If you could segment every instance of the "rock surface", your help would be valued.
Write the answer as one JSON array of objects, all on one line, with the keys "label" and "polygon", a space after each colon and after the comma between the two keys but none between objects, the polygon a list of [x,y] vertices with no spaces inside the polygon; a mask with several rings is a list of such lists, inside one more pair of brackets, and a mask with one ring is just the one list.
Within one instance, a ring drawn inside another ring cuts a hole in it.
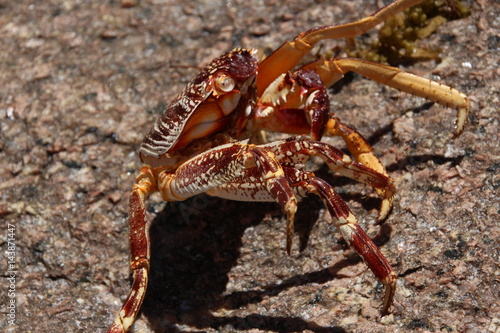
[{"label": "rock surface", "polygon": [[[303,202],[299,208],[296,239],[291,257],[285,254],[284,220],[276,204],[233,202],[202,195],[181,203],[165,204],[157,196],[148,200],[153,236],[152,276],[142,313],[134,328],[141,332],[500,332],[499,201],[500,140],[499,133],[499,3],[482,0],[466,3],[472,7],[471,17],[446,23],[425,42],[442,49],[440,61],[418,63],[405,69],[457,88],[471,97],[473,109],[466,130],[457,140],[450,140],[456,111],[433,105],[355,75],[332,96],[332,111],[367,137],[399,187],[393,210],[383,226],[374,226],[379,201],[370,188],[332,175],[322,166],[317,173],[334,183],[400,276],[392,315],[379,318],[383,289],[365,265],[349,250],[315,197]],[[129,191],[140,166],[136,152],[144,134],[165,105],[209,60],[234,47],[260,47],[267,53],[306,29],[320,25],[347,22],[366,16],[382,5],[360,1],[272,1],[105,1],[18,1],[0,1],[0,218],[2,255],[15,245],[15,325],[11,327],[2,315],[0,330],[20,332],[104,332],[113,319],[129,289],[127,206]],[[7,275],[1,278],[0,306],[2,314],[10,313]],[[326,42],[315,54],[333,51],[342,55],[343,40]],[[1,273],[9,271],[7,253],[0,260]]]}]

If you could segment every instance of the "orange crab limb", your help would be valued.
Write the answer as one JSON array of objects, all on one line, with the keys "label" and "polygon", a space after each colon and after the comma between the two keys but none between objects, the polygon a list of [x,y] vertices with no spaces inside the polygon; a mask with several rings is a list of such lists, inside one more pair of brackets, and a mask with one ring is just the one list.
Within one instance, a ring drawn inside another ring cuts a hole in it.
[{"label": "orange crab limb", "polygon": [[396,1],[378,10],[371,15],[355,22],[345,24],[325,26],[309,30],[298,35],[294,41],[285,43],[262,62],[259,66],[259,72],[262,74],[257,76],[257,86],[259,97],[267,87],[281,74],[294,69],[304,57],[314,47],[316,43],[322,40],[329,39],[345,38],[358,36],[366,32],[396,14],[424,0],[402,0]]},{"label": "orange crab limb", "polygon": [[[326,60],[320,59],[301,68],[300,71],[313,71],[318,74],[326,88],[343,78],[348,71],[356,72],[373,80],[394,88],[432,101],[447,107],[458,109],[458,114],[454,136],[455,138],[462,132],[470,110],[470,102],[467,96],[455,89],[438,83],[403,71],[398,68],[352,58]],[[332,136],[338,136],[342,137],[351,153],[357,161],[387,176],[385,168],[373,151],[371,147],[358,131],[340,122],[339,118],[331,117],[326,125],[325,134]],[[392,197],[383,200],[379,216],[379,221],[383,220],[389,212],[392,206]],[[377,189],[378,193],[384,197],[383,191]]]},{"label": "orange crab limb", "polygon": [[470,110],[470,101],[466,95],[455,89],[428,79],[420,77],[410,73],[405,72],[398,68],[353,58],[325,60],[321,59],[304,67],[306,69],[312,69],[319,74],[326,87],[328,87],[342,78],[344,74],[351,71],[362,75],[375,81],[410,94],[427,99],[438,104],[459,110],[454,135],[455,138],[462,132]]},{"label": "orange crab limb", "polygon": [[[373,149],[358,131],[344,124],[337,117],[332,117],[328,122],[326,128],[326,134],[333,136],[340,136],[345,141],[347,148],[356,161],[388,177],[389,177],[384,166],[376,155],[374,154]],[[388,196],[383,189],[376,188],[375,190],[383,199],[379,213],[378,222],[383,221],[387,216],[392,207],[393,200],[393,196]]]}]

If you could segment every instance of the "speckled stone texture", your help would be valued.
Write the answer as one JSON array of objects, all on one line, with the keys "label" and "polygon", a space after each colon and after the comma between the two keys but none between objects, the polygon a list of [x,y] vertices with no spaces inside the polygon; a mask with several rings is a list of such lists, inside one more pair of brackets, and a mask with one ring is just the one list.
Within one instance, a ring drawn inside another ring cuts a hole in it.
[{"label": "speckled stone texture", "polygon": [[[156,195],[147,202],[152,224],[153,252],[150,287],[134,332],[500,332],[499,201],[500,140],[499,133],[499,70],[500,10],[498,1],[465,1],[472,9],[471,17],[448,22],[424,42],[429,47],[441,49],[441,59],[408,66],[405,70],[443,82],[469,95],[473,111],[462,137],[450,140],[456,112],[401,93],[355,75],[332,91],[332,111],[367,137],[398,187],[393,211],[383,226],[374,225],[380,201],[369,187],[330,174],[324,166],[314,166],[318,174],[334,184],[400,276],[392,314],[379,318],[383,289],[369,270],[347,246],[315,197],[301,203],[297,220],[297,235],[291,257],[285,254],[284,220],[277,204],[233,202],[202,195],[181,203],[165,204]],[[10,332],[103,332],[111,322],[129,289],[127,206],[129,192],[140,165],[136,152],[143,136],[168,101],[211,59],[235,47],[259,47],[268,52],[307,28],[359,19],[383,5],[383,1],[211,1],[127,0],[117,1],[0,0],[0,216],[1,245],[0,272],[7,271],[8,225],[15,225],[16,284],[16,315],[14,328],[7,324],[8,281],[0,277],[0,330]],[[344,40],[324,42],[313,54],[342,54]],[[342,148],[341,140],[327,139]]]}]

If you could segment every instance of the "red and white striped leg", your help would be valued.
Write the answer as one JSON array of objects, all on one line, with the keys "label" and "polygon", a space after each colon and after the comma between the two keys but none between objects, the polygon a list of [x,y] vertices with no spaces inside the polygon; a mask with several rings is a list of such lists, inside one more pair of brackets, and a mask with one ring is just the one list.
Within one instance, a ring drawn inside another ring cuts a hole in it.
[{"label": "red and white striped leg", "polygon": [[108,330],[108,333],[122,333],[127,332],[135,320],[138,313],[143,302],[147,287],[150,262],[150,243],[149,230],[150,224],[147,219],[145,207],[145,200],[149,195],[157,190],[156,181],[153,170],[150,167],[144,166],[139,175],[133,188],[129,202],[129,238],[131,255],[130,264],[133,277],[133,281],[131,289],[114,322]]},{"label": "red and white striped leg", "polygon": [[326,143],[319,141],[312,141],[306,137],[300,136],[289,138],[286,140],[276,142],[260,146],[273,152],[280,162],[285,165],[304,165],[307,160],[313,156],[317,156],[324,160],[331,170],[352,179],[366,184],[378,190],[379,195],[385,200],[391,200],[395,192],[395,187],[390,178],[382,172],[378,170],[354,161],[340,150]]},{"label": "red and white striped leg", "polygon": [[284,210],[287,216],[288,252],[290,249],[294,218],[297,207],[297,200],[285,176],[281,165],[272,152],[257,146],[240,142],[225,145],[212,149],[189,160],[183,164],[173,173],[160,173],[159,178],[159,189],[165,201],[182,200],[202,192],[212,193],[211,190],[229,182],[233,184],[234,192],[245,193],[244,184],[232,181],[251,167],[253,171],[252,181],[262,183],[265,189],[271,196]]},{"label": "red and white striped leg", "polygon": [[[312,141],[306,137],[299,136],[255,147],[256,151],[266,152],[280,163],[283,168],[293,167],[292,170],[301,169],[311,156],[318,156],[326,162],[330,169],[350,178],[369,185],[378,190],[384,195],[384,199],[392,198],[395,188],[390,178],[353,160],[337,148],[319,141]],[[233,200],[248,201],[277,201],[287,213],[287,252],[290,253],[293,231],[293,217],[286,205],[291,195],[287,188],[286,192],[275,190],[271,192],[262,182],[262,175],[268,173],[272,175],[277,171],[264,172],[256,167],[242,170],[240,175],[207,191],[211,195]],[[278,200],[278,193],[286,193],[282,200]],[[294,213],[296,208],[296,202],[294,197],[293,201]],[[287,182],[293,182],[290,177]],[[280,170],[276,165],[275,170]],[[286,188],[284,183],[281,187]]]},{"label": "red and white striped leg", "polygon": [[388,262],[378,248],[359,225],[355,216],[350,210],[344,200],[335,191],[332,186],[322,179],[315,177],[307,179],[306,185],[309,192],[319,195],[329,211],[332,217],[334,222],[338,227],[342,235],[352,249],[354,249],[370,269],[386,288],[382,312],[382,315],[386,315],[393,301],[396,288],[397,276]]},{"label": "red and white striped leg", "polygon": [[290,183],[291,183],[300,198],[310,193],[318,195],[322,200],[330,213],[334,223],[339,229],[342,235],[352,249],[356,251],[370,269],[386,288],[382,312],[382,315],[386,315],[389,309],[392,304],[396,288],[397,276],[388,262],[378,248],[359,225],[356,218],[340,195],[336,193],[333,187],[324,180],[315,176],[310,173],[290,167],[285,167],[284,170]]},{"label": "red and white striped leg", "polygon": [[[356,251],[379,280],[385,285],[386,289],[382,314],[386,314],[393,301],[396,285],[396,275],[387,261],[377,247],[359,225],[356,218],[345,202],[334,190],[332,186],[322,179],[315,177],[312,173],[297,169],[291,163],[282,168],[298,199],[311,194],[316,194],[322,199],[330,213],[334,222],[351,248]],[[229,199],[245,201],[274,201],[275,199],[266,188],[263,182],[256,177],[256,170],[252,168],[244,170],[242,174],[231,181],[211,190],[210,194]],[[380,177],[378,173],[372,171],[374,178]],[[287,246],[292,245],[287,234]]]}]

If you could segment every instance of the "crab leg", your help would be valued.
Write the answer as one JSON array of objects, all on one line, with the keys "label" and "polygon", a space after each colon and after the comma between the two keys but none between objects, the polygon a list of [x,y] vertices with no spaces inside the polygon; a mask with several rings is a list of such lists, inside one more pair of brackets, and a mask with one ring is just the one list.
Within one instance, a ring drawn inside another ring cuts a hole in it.
[{"label": "crab leg", "polygon": [[319,74],[326,87],[330,86],[341,79],[343,75],[350,71],[355,72],[380,83],[410,94],[427,99],[438,104],[458,110],[458,116],[454,133],[454,139],[462,132],[470,110],[470,102],[466,95],[455,89],[428,79],[424,78],[405,72],[398,68],[353,58],[325,60],[321,59],[304,67],[304,68],[313,70]]},{"label": "crab leg", "polygon": [[150,167],[144,165],[139,175],[133,188],[129,203],[129,238],[131,253],[131,261],[130,265],[133,276],[133,281],[131,289],[114,322],[107,333],[122,333],[127,332],[131,325],[133,324],[143,302],[147,287],[150,262],[150,246],[149,229],[150,225],[146,217],[145,200],[151,193],[157,191],[156,182],[153,171]]},{"label": "crab leg", "polygon": [[[324,160],[330,169],[352,179],[366,184],[371,186],[377,190],[384,200],[391,202],[395,189],[394,185],[389,177],[350,159],[350,157],[335,147],[319,141],[312,141],[304,137],[293,137],[288,139],[258,146],[261,150],[266,151],[277,159],[282,166],[293,166],[300,169],[312,156],[317,156]],[[273,196],[269,196],[269,191],[263,186],[259,184],[261,178],[260,173],[256,168],[250,168],[243,171],[241,174],[229,181],[208,191],[209,194],[228,199],[246,201],[278,201],[283,208],[284,206]],[[289,219],[287,230],[287,251],[290,252],[291,242],[292,225]],[[379,216],[385,217],[388,211],[381,211]]]},{"label": "crab leg", "polygon": [[149,225],[146,216],[144,201],[149,194],[159,190],[165,201],[180,201],[200,193],[208,191],[229,181],[237,176],[247,168],[253,168],[257,170],[256,176],[261,179],[266,189],[272,196],[285,210],[288,222],[287,226],[290,239],[292,234],[294,217],[297,207],[297,200],[285,176],[282,167],[271,152],[243,142],[223,145],[207,151],[185,162],[173,173],[153,169],[147,166],[143,167],[131,194],[129,224],[130,230],[131,266],[133,277],[133,283],[129,294],[113,324],[109,329],[107,333],[119,333],[128,331],[135,319],[141,307],[147,287],[150,258]]},{"label": "crab leg", "polygon": [[[397,277],[390,265],[377,247],[359,225],[356,218],[349,209],[345,202],[326,181],[316,177],[311,173],[289,166],[284,166],[283,170],[296,195],[299,199],[311,193],[318,195],[326,205],[334,222],[351,248],[356,251],[375,275],[386,287],[382,315],[386,314],[393,301]],[[231,181],[216,188],[208,193],[216,196],[235,200],[250,201],[275,201],[273,197],[265,187],[264,183],[256,179],[256,170],[252,168],[246,170],[239,176]],[[291,245],[290,241],[287,234],[287,246]],[[378,174],[373,171],[373,176],[378,179]],[[287,161],[286,165],[295,165]]]},{"label": "crab leg", "polygon": [[266,189],[284,210],[287,216],[287,250],[290,251],[294,217],[297,209],[297,200],[285,177],[283,170],[273,153],[257,146],[244,143],[232,143],[215,148],[195,157],[181,165],[174,174],[160,174],[159,181],[159,188],[164,200],[168,201],[177,200],[183,200],[194,195],[204,192],[212,194],[211,190],[234,179],[248,168],[254,168],[255,172],[254,181],[262,181]]},{"label": "crab leg", "polygon": [[[444,106],[458,109],[458,115],[454,135],[454,139],[462,132],[470,110],[470,101],[464,94],[452,88],[424,78],[402,71],[398,68],[351,58],[327,60],[321,59],[305,66],[300,70],[307,69],[312,70],[319,74],[322,80],[327,87],[341,79],[345,73],[352,71],[365,76],[373,80],[394,88],[432,101]],[[371,147],[358,131],[340,122],[339,118],[331,117],[326,125],[325,134],[332,136],[341,136],[346,143],[347,147],[356,160],[368,167],[377,171],[382,174],[387,175],[385,168],[373,151]],[[383,200],[380,214],[379,221],[384,219],[392,206],[392,200]],[[379,195],[381,190],[377,189]]]},{"label": "crab leg", "polygon": [[257,76],[257,85],[259,98],[265,89],[281,74],[294,69],[308,52],[314,47],[316,43],[322,40],[329,39],[345,38],[358,36],[366,32],[396,14],[424,0],[401,0],[395,1],[384,7],[378,10],[371,15],[360,20],[350,23],[338,25],[332,25],[315,28],[302,33],[297,36],[294,41],[285,43],[267,58],[259,65],[259,72],[266,74]]},{"label": "crab leg", "polygon": [[[274,81],[263,93],[260,103],[262,104],[256,112],[255,121],[260,127],[271,130],[294,134],[311,132],[313,139],[317,139],[323,134],[323,130],[318,130],[322,121],[310,123],[306,118],[307,112],[301,112],[300,108],[307,111],[309,107],[322,117],[328,112],[328,97],[322,84],[327,88],[342,78],[345,73],[352,71],[389,86],[414,95],[428,99],[444,106],[458,109],[458,116],[454,133],[454,139],[462,132],[470,110],[470,101],[464,94],[452,88],[427,79],[404,72],[397,68],[352,58],[345,59],[319,60],[303,67],[294,73],[282,76]],[[366,141],[359,132],[348,126],[341,123],[338,118],[331,117],[326,124],[325,131],[327,135],[342,137],[356,161],[387,176],[385,168]],[[313,93],[300,95],[304,98],[310,96],[315,99],[307,99],[310,103],[297,104],[295,109],[280,106],[295,99],[300,89],[294,86],[298,83]],[[385,197],[382,203],[379,218],[379,222],[386,217],[392,206],[392,198]],[[292,77],[307,77],[307,80],[291,80]],[[316,82],[317,75],[322,82]],[[383,196],[381,190],[377,189],[378,193]]]},{"label": "crab leg", "polygon": [[[336,117],[332,117],[327,124],[326,130],[329,135],[334,136],[340,136],[345,141],[347,148],[356,161],[385,176],[389,177],[385,167],[374,153],[372,148],[359,132],[351,127],[344,124]],[[393,197],[388,197],[390,198],[385,197],[382,202],[378,220],[379,222],[385,219],[392,207]],[[376,187],[375,191],[381,196],[384,197],[384,191]]]},{"label": "crab leg", "polygon": [[[470,101],[464,94],[452,88],[412,74],[404,72],[397,68],[353,58],[327,60],[321,59],[305,66],[299,70],[312,70],[318,74],[327,88],[342,78],[345,73],[352,71],[365,76],[373,80],[394,88],[432,101],[447,107],[451,107],[459,110],[454,133],[454,139],[462,132],[470,110]],[[343,138],[349,150],[356,160],[364,165],[381,173],[387,175],[385,168],[373,151],[371,147],[358,131],[340,122],[339,118],[331,117],[326,125],[325,134],[332,136],[339,136]],[[383,200],[379,221],[383,219],[392,207],[392,200]],[[380,195],[380,190],[376,190]]]},{"label": "crab leg", "polygon": [[382,311],[382,315],[386,315],[393,301],[396,287],[397,276],[388,262],[378,248],[359,225],[355,216],[349,209],[345,202],[325,180],[315,177],[307,181],[308,192],[318,194],[329,211],[335,224],[339,229],[342,235],[351,248],[355,250],[379,280],[383,283],[386,288]]},{"label": "crab leg", "polygon": [[[395,187],[382,165],[371,151],[365,151],[371,148],[357,132],[348,132],[347,135],[358,135],[363,141],[366,146],[361,145],[366,153],[361,157],[375,158],[379,165],[375,164],[372,159],[363,159],[357,163],[351,160],[351,158],[338,149],[321,141],[311,141],[301,137],[290,138],[287,140],[269,144],[264,146],[273,151],[276,156],[280,156],[280,162],[297,163],[303,163],[312,156],[317,156],[323,159],[331,170],[339,173],[354,180],[359,181],[374,187],[383,200],[378,220],[381,221],[386,217],[392,205],[393,196],[395,192]],[[341,130],[349,127],[339,124]],[[356,160],[359,154],[353,154]],[[350,149],[355,150],[352,146]]]}]

